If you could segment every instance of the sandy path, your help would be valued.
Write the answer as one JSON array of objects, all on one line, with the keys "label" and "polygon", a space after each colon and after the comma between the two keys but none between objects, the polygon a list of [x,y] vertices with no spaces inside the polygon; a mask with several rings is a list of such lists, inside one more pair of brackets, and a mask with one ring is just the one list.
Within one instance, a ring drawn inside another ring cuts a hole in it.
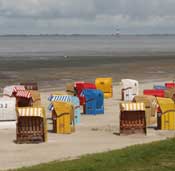
[{"label": "sandy path", "polygon": [[[114,85],[114,95],[113,99],[105,100],[105,115],[90,116],[84,115],[81,118],[81,124],[76,127],[76,132],[70,135],[59,135],[52,133],[48,133],[48,142],[39,144],[15,144],[14,142],[16,133],[14,128],[3,129],[0,127],[0,166],[1,170],[5,169],[14,168],[25,166],[29,166],[50,161],[66,159],[79,156],[85,154],[100,152],[109,150],[122,148],[131,145],[135,144],[151,142],[157,140],[166,139],[167,137],[171,137],[175,135],[175,131],[156,131],[152,129],[148,129],[148,136],[140,135],[121,136],[114,134],[118,132],[119,124],[119,109],[118,111],[119,87]],[[43,104],[47,106],[47,96],[51,93],[42,93]],[[142,84],[140,86],[142,91],[143,87],[151,88],[153,84]],[[51,125],[49,120],[49,127],[51,131]]]}]

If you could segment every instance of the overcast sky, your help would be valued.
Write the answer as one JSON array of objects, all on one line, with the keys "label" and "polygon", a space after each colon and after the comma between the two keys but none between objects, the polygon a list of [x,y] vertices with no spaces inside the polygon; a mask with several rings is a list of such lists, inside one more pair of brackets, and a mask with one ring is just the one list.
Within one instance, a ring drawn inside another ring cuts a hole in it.
[{"label": "overcast sky", "polygon": [[155,33],[175,33],[175,0],[0,0],[0,34],[45,34],[47,33],[52,34],[56,33],[63,34],[79,34],[112,34],[116,32],[117,28],[119,28],[121,33],[139,33],[137,34],[144,33],[148,34]]}]

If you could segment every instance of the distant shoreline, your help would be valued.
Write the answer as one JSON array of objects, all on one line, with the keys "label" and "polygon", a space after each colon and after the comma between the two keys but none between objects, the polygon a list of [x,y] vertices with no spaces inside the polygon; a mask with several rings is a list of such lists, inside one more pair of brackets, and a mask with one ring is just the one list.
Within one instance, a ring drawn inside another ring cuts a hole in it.
[{"label": "distant shoreline", "polygon": [[26,56],[21,55],[21,56],[16,54],[10,55],[5,56],[0,54],[0,62],[7,61],[11,62],[20,60],[21,61],[61,61],[66,63],[69,62],[82,61],[82,60],[86,62],[93,62],[98,60],[99,64],[101,63],[105,63],[106,60],[107,64],[110,60],[117,62],[126,62],[129,60],[137,61],[142,60],[142,61],[153,60],[158,60],[156,59],[163,60],[174,60],[175,58],[175,52],[167,52],[163,53],[161,52],[157,52],[153,53],[153,52],[143,54],[140,52],[132,53],[126,52],[125,54],[123,53],[117,53],[119,54],[114,53],[113,55],[90,55],[89,56],[83,55],[85,56],[79,55],[81,56],[77,55],[76,56],[72,55],[63,56],[53,55],[50,54],[49,57],[47,54],[39,56],[36,55],[36,51],[34,56],[30,55],[24,55]]},{"label": "distant shoreline", "polygon": [[44,37],[52,36],[50,37],[56,36],[60,37],[71,36],[112,36],[116,37],[121,36],[175,36],[175,33],[171,34],[165,33],[145,34],[133,34],[135,33],[131,34],[133,33],[127,34],[121,34],[123,33],[119,34],[112,33],[110,34],[0,34],[0,37],[41,37],[39,36]]},{"label": "distant shoreline", "polygon": [[77,53],[75,56],[74,54],[70,55],[69,54],[65,56],[66,55],[59,55],[55,52],[51,52],[48,54],[45,52],[16,52],[0,53],[0,61],[3,60],[7,61],[8,60],[21,60],[25,61],[38,60],[65,60],[67,61],[71,59],[71,60],[94,59],[94,58],[101,59],[115,59],[120,61],[121,60],[133,59],[140,60],[157,59],[165,59],[163,58],[170,59],[174,59],[175,57],[175,51],[173,52],[158,52],[160,51],[153,52],[149,52],[135,51],[133,52],[115,52],[100,54],[100,53],[96,55],[94,54],[84,55],[81,53]]}]

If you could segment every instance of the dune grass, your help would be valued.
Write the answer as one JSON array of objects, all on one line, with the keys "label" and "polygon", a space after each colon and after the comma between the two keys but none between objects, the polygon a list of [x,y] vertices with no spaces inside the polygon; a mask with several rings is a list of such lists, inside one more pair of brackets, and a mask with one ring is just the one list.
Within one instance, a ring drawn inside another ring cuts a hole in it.
[{"label": "dune grass", "polygon": [[45,164],[41,164],[36,166],[18,169],[16,171],[175,171],[175,138],[165,140],[142,145],[137,145],[126,148],[120,150],[116,150],[108,152],[102,153],[83,156],[79,159],[68,161],[56,161]]}]

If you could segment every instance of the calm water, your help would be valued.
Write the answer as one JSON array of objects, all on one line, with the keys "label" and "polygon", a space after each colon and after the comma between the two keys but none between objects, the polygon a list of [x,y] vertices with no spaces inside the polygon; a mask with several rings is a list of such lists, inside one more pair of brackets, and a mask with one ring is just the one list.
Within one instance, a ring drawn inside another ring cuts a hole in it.
[{"label": "calm water", "polygon": [[175,36],[2,36],[0,39],[0,57],[34,57],[32,58],[41,57],[39,58],[46,57],[51,57],[74,56],[107,56],[105,57],[112,56],[136,56],[134,55],[140,56],[144,55],[165,54],[175,54]]}]

